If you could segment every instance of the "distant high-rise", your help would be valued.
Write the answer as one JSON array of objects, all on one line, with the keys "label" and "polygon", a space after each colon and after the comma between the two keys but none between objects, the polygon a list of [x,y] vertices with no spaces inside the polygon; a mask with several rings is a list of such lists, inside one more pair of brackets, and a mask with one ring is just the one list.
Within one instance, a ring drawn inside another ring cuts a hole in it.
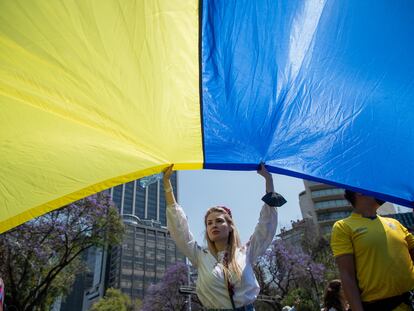
[{"label": "distant high-rise", "polygon": [[[333,224],[338,220],[348,217],[352,210],[352,207],[344,197],[344,190],[333,186],[321,183],[304,180],[305,190],[299,194],[299,198],[300,206],[303,218],[308,218],[312,219],[322,235],[331,233]],[[377,212],[382,215],[389,214],[395,214],[395,209],[393,205],[389,203],[384,203]]]},{"label": "distant high-rise", "polygon": [[[107,190],[118,208],[125,226],[125,233],[121,245],[115,246],[108,251],[100,249],[92,249],[87,252],[86,260],[90,270],[87,274],[79,277],[76,284],[86,289],[83,293],[81,310],[88,310],[93,303],[101,298],[108,287],[118,288],[133,299],[142,299],[149,285],[161,279],[167,267],[177,262],[185,262],[185,256],[178,251],[174,242],[169,235],[166,225],[166,204],[162,182],[155,183],[144,189],[139,186],[139,181],[137,180]],[[72,303],[81,299],[73,292],[68,300],[62,304],[61,311],[71,310]],[[177,197],[177,175],[175,172],[170,179],[174,188],[174,192]]]},{"label": "distant high-rise", "polygon": [[[185,262],[185,257],[177,250],[174,242],[170,237],[166,228],[166,203],[162,181],[150,185],[146,188],[141,188],[138,180],[111,188],[111,195],[121,214],[125,225],[125,233],[122,245],[112,248],[109,255],[109,268],[107,272],[107,287],[113,287],[118,288],[133,299],[142,299],[148,286],[160,280],[168,266],[177,262]],[[171,181],[176,197],[177,195],[177,176],[175,172],[171,177]]]},{"label": "distant high-rise", "polygon": [[307,235],[314,236],[315,234],[315,226],[311,218],[304,218],[301,220],[293,221],[291,222],[292,228],[288,229],[284,228],[281,228],[278,237],[291,245],[300,246],[302,245],[304,235],[309,234]]},{"label": "distant high-rise", "polygon": [[124,215],[125,233],[122,245],[112,248],[110,254],[107,287],[119,288],[124,293],[128,295],[133,299],[137,298],[142,299],[148,286],[159,281],[162,277],[167,267],[177,262],[185,262],[185,258],[177,249],[174,242],[170,237],[167,230],[158,222],[147,220],[140,220],[136,217],[132,216]]},{"label": "distant high-rise", "polygon": [[[142,220],[152,220],[160,222],[162,226],[166,226],[166,206],[163,183],[159,181],[156,183],[150,185],[146,188],[141,188],[139,185],[139,179],[128,183],[111,188],[110,193],[113,200],[119,209],[120,215],[133,215]],[[177,195],[177,175],[175,172],[171,177],[171,181],[176,197]]]}]

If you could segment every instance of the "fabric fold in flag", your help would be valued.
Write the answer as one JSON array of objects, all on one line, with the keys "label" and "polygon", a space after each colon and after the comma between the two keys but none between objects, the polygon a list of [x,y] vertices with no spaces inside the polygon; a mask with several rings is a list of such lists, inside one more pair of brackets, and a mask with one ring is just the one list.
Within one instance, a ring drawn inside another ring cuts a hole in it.
[{"label": "fabric fold in flag", "polygon": [[4,1],[0,3],[0,207],[0,233],[35,217],[91,194],[160,171],[171,163],[178,169],[201,169],[203,164],[199,99],[198,6],[197,1],[110,1],[66,1],[50,2]]},{"label": "fabric fold in flag", "polygon": [[402,0],[392,4],[388,1],[333,1],[319,0],[297,1],[222,1],[202,0],[136,1],[130,0],[37,2],[15,1],[0,1],[0,232],[86,196],[161,171],[172,163],[177,170],[192,169],[256,170],[261,161],[273,172],[308,179],[362,192],[391,202],[414,207],[414,128],[411,124],[414,119],[414,2]]}]

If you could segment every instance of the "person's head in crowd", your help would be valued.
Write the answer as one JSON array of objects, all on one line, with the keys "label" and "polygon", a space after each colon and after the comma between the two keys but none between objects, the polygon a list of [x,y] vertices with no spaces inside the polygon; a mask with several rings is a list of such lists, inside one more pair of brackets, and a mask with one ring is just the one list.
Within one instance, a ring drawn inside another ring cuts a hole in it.
[{"label": "person's head in crowd", "polygon": [[338,279],[333,279],[335,280],[330,281],[327,286],[325,290],[324,297],[324,305],[325,309],[323,310],[329,310],[329,309],[333,308],[337,311],[345,311],[346,309],[346,303],[342,287],[341,281]]},{"label": "person's head in crowd", "polygon": [[374,197],[365,195],[360,193],[349,190],[345,190],[344,196],[347,201],[351,204],[353,208],[374,207],[379,208],[383,203],[384,205],[385,201],[378,199]]}]

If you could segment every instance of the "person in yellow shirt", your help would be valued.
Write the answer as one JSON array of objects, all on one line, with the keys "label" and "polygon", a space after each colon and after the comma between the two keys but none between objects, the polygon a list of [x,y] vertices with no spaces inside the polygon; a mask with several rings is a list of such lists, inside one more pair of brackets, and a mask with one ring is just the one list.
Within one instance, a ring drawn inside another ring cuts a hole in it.
[{"label": "person in yellow shirt", "polygon": [[384,202],[369,196],[347,190],[344,197],[353,205],[353,212],[348,218],[337,221],[334,225],[331,238],[331,247],[335,256],[344,290],[352,311],[369,311],[414,310],[411,305],[412,300],[410,291],[414,289],[414,236],[402,225],[395,219],[380,216],[376,213],[378,209]]}]

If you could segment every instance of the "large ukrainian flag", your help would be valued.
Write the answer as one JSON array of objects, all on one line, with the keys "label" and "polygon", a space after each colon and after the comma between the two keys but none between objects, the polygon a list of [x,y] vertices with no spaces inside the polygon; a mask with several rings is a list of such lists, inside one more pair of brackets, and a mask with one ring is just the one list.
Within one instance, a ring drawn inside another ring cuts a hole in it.
[{"label": "large ukrainian flag", "polygon": [[409,206],[414,200],[414,132],[412,124],[414,117],[414,4],[411,0],[391,1],[336,1],[314,0],[303,1],[121,0],[76,0],[48,1],[5,0],[0,2],[0,233],[28,220],[98,191],[160,171],[173,162],[176,169],[256,169],[258,162],[265,161],[271,171],[324,182],[356,190]]}]

